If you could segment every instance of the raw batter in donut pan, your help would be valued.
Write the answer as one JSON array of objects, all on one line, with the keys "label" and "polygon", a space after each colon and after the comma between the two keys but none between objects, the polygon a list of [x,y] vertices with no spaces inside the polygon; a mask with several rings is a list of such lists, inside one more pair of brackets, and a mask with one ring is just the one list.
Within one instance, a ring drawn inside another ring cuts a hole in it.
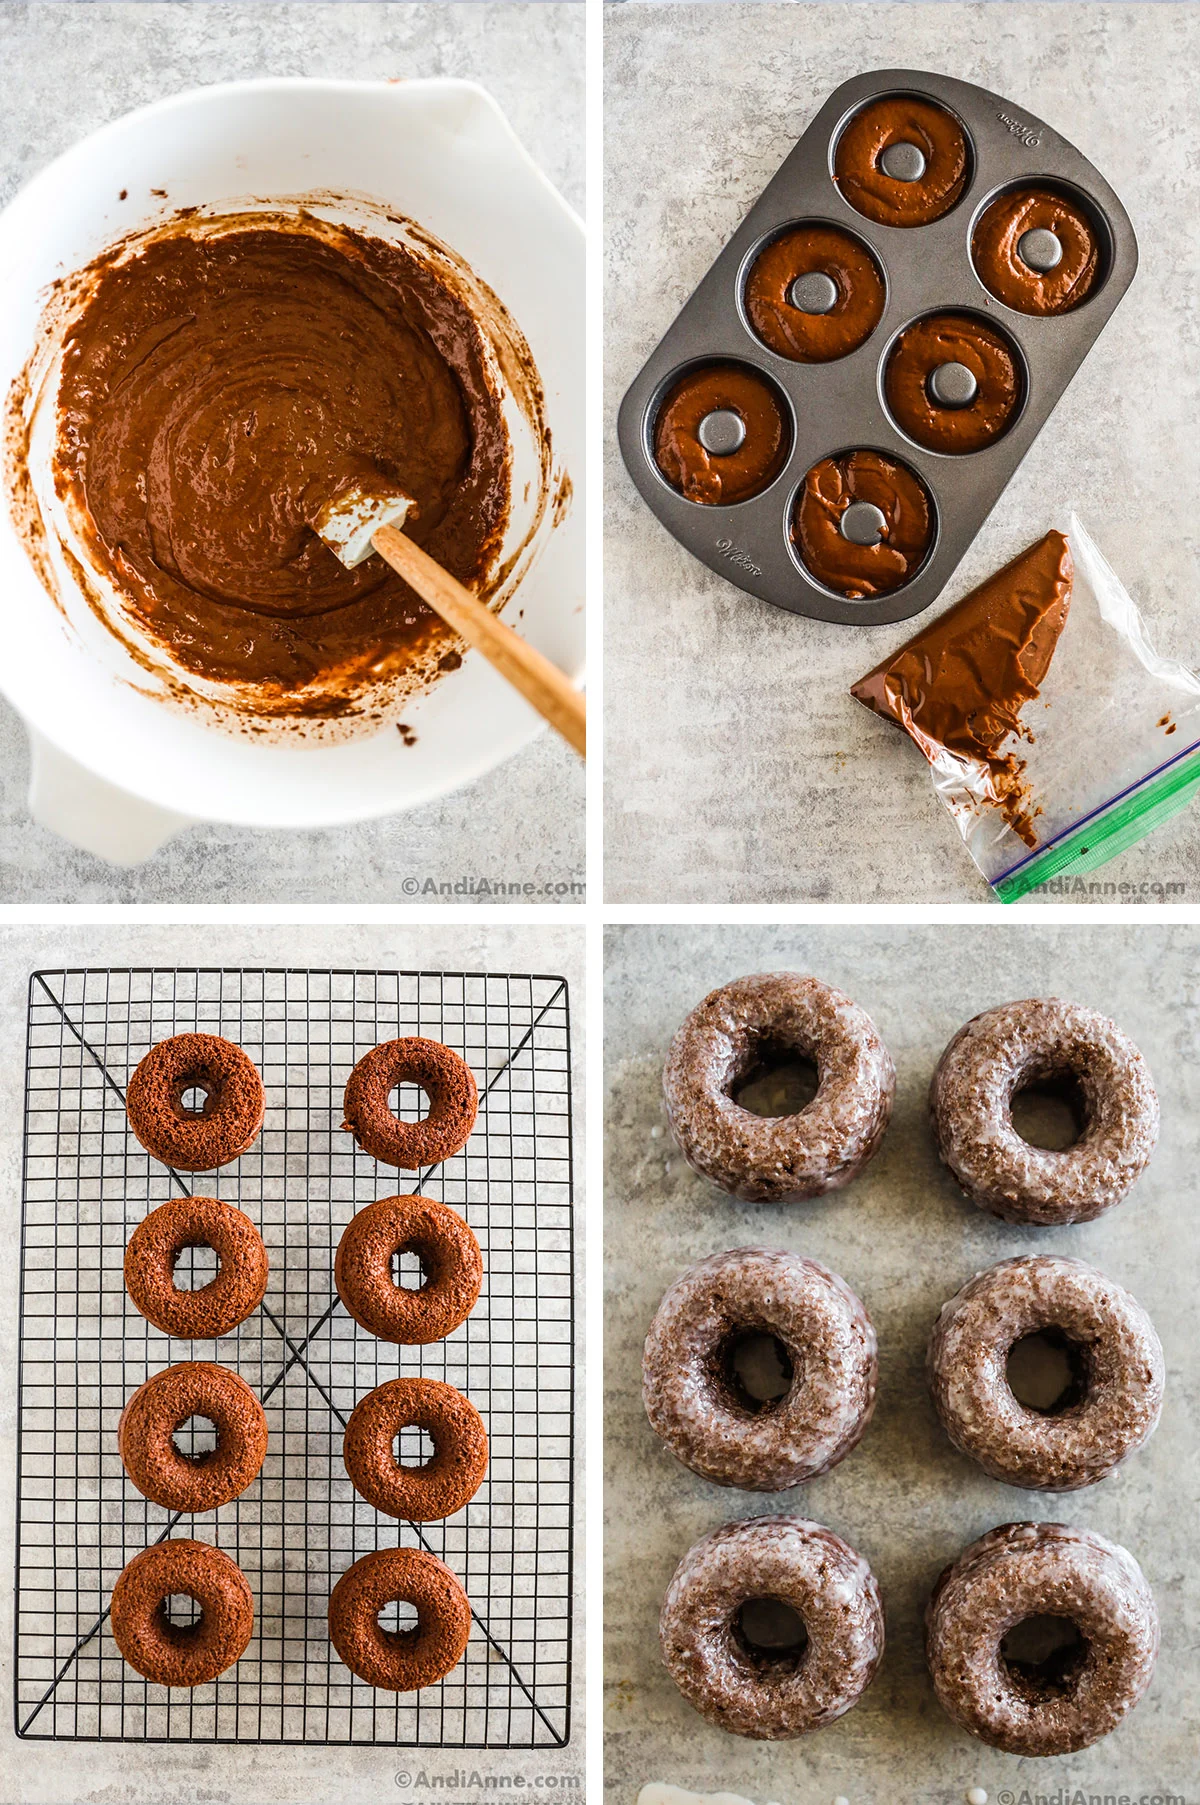
[{"label": "raw batter in donut pan", "polygon": [[883,69],[858,76],[835,89],[632,382],[619,411],[618,439],[630,475],[653,512],[693,555],[749,593],[800,614],[843,624],[871,625],[909,619],[935,601],[1134,277],[1138,253],[1132,223],[1110,185],[1078,150],[1023,108],[976,85],[929,72]]}]

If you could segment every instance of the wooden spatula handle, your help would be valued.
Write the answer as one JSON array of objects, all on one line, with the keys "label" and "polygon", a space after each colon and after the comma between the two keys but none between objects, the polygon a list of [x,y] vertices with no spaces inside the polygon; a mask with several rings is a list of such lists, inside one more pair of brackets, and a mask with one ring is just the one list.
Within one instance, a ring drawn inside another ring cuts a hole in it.
[{"label": "wooden spatula handle", "polygon": [[585,752],[585,701],[566,676],[409,538],[394,527],[383,526],[371,538],[376,550],[458,634],[487,659],[582,756]]}]

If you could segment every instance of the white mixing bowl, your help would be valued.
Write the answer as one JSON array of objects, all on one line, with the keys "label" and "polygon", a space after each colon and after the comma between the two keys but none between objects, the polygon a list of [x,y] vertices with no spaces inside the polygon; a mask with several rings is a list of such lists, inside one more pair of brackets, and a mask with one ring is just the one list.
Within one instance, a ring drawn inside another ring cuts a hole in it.
[{"label": "white mixing bowl", "polygon": [[[0,215],[0,378],[5,394],[30,355],[47,288],[119,238],[189,205],[229,207],[321,191],[374,197],[444,241],[495,291],[524,333],[542,379],[555,465],[581,494],[584,431],[583,226],[528,157],[490,96],[475,84],[441,79],[388,83],[271,79],[197,89],[134,112],[83,140],[32,180]],[[48,596],[4,507],[0,527],[0,685],[28,726],[32,749],[31,809],[38,822],[116,863],[137,863],[183,824],[199,819],[264,826],[308,828],[398,812],[459,786],[495,766],[534,736],[543,725],[526,703],[475,654],[405,711],[417,741],[406,747],[394,727],[341,745],[255,744],[143,693],[98,652],[82,598],[74,626]],[[577,681],[583,666],[583,522],[579,506],[560,510],[508,613],[514,625]]]}]

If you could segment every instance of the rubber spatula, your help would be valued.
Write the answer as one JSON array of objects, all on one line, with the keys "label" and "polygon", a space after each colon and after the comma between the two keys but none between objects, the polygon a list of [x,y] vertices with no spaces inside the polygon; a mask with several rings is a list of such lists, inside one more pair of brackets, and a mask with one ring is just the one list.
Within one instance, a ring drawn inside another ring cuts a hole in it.
[{"label": "rubber spatula", "polygon": [[582,756],[585,751],[585,701],[566,676],[401,531],[414,502],[402,493],[374,494],[352,488],[324,506],[312,522],[315,531],[346,567],[353,568],[376,552],[414,589],[421,599],[471,646],[479,651]]}]

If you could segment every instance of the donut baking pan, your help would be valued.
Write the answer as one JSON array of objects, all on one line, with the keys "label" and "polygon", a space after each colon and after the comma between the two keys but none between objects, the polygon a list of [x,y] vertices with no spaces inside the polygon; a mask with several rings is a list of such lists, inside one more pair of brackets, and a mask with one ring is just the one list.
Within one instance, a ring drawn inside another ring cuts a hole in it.
[{"label": "donut baking pan", "polygon": [[[1130,219],[1109,184],[1071,144],[1016,104],[967,82],[928,72],[885,69],[854,77],[831,95],[660,341],[624,397],[617,426],[622,456],[641,495],[670,532],[699,559],[746,591],[797,613],[842,624],[875,624],[909,619],[934,602],[1134,277],[1138,250]],[[810,247],[793,281],[794,244]]]},{"label": "donut baking pan", "polygon": [[[571,1043],[566,980],[533,974],[240,969],[38,971],[30,980],[23,1186],[14,1709],[17,1735],[39,1740],[373,1744],[388,1747],[531,1749],[568,1743],[572,1694],[573,1370]],[[269,1446],[259,1478],[229,1504],[195,1517],[154,1506],[124,1478],[116,1430],[125,1399],[151,1374],[181,1359],[212,1360],[239,1372],[264,1404]],[[334,1289],[333,1257],[344,1224],[376,1198],[411,1189],[448,1204],[468,1220],[484,1255],[484,1287],[472,1316],[443,1342],[400,1348],[357,1327]],[[122,1659],[108,1624],[109,1595],[127,1561],[167,1534],[217,1545],[240,1565],[254,1597],[254,1634],[240,1662],[192,1692],[152,1685]],[[490,1443],[489,1471],[468,1506],[447,1519],[415,1525],[383,1517],[355,1493],[342,1460],[343,1431],[355,1404],[401,1372],[453,1384],[484,1416]],[[173,1341],[146,1322],[124,1291],[124,1245],[150,1207],[193,1189],[238,1205],[258,1227],[270,1255],[264,1304],[220,1341]],[[474,1619],[464,1659],[441,1681],[414,1694],[379,1692],[350,1674],[331,1646],[326,1613],[333,1584],[362,1555],[396,1545],[427,1549],[451,1568],[467,1592]],[[129,1131],[123,1095],[130,1073],[152,1045],[187,1030],[223,1035],[245,1049],[263,1076],[267,1103],[264,1131],[247,1154],[194,1185],[148,1155]],[[377,1165],[341,1129],[343,1088],[357,1058],[384,1040],[408,1034],[443,1041],[472,1066],[481,1096],[474,1133],[461,1153],[415,1176]]]}]

